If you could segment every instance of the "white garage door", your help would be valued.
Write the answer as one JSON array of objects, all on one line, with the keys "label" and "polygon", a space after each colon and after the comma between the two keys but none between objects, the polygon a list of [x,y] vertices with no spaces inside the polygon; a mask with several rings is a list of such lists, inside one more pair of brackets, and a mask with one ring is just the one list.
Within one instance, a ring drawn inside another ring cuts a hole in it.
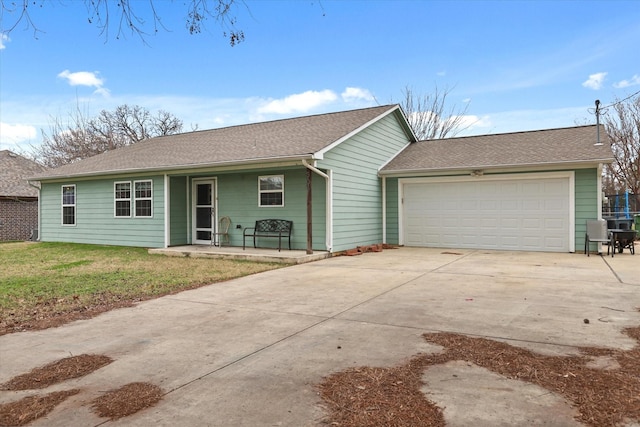
[{"label": "white garage door", "polygon": [[458,182],[403,182],[403,243],[408,246],[455,248],[473,248],[511,250],[568,252],[570,235],[570,178],[521,179],[495,180],[487,178]]}]

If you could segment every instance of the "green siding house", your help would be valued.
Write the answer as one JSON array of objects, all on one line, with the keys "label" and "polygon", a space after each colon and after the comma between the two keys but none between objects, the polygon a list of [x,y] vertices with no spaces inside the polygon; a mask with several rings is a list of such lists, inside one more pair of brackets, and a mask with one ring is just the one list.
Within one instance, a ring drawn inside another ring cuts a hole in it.
[{"label": "green siding house", "polygon": [[[230,217],[229,245],[242,246],[244,229],[260,219],[275,218],[293,221],[292,248],[336,252],[381,242],[398,245],[572,252],[583,243],[585,219],[600,217],[600,180],[602,164],[612,161],[609,144],[595,144],[596,126],[418,142],[398,104],[383,106],[230,127],[154,138],[54,169],[32,179],[40,184],[40,240],[60,241],[159,248],[179,245],[220,244],[218,227],[221,217]],[[277,239],[261,239],[259,247],[277,247]]]}]

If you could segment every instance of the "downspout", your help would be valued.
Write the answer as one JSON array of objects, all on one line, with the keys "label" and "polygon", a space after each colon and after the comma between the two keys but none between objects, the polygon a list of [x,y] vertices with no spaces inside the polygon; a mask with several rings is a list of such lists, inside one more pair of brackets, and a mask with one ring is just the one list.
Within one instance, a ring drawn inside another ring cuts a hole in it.
[{"label": "downspout", "polygon": [[302,159],[302,164],[308,169],[317,174],[325,179],[326,207],[326,232],[325,230],[326,240],[325,244],[327,249],[331,254],[333,247],[333,232],[332,199],[332,183],[331,170],[328,170],[328,174],[323,172],[308,163],[306,159]]},{"label": "downspout", "polygon": [[164,216],[164,248],[169,247],[170,241],[170,203],[169,196],[170,198],[169,187],[169,177],[165,172],[164,177],[164,211],[165,209]]},{"label": "downspout", "polygon": [[[599,163],[597,170],[597,219],[602,220],[602,204],[603,200],[602,195],[602,179],[603,163]],[[602,243],[598,241],[597,246],[597,250],[599,254],[602,254]],[[589,249],[587,247],[587,252]]]},{"label": "downspout", "polygon": [[602,196],[602,177],[603,165],[601,162],[599,165],[598,163],[597,174],[597,219],[602,219],[602,205],[603,201]]},{"label": "downspout", "polygon": [[[34,185],[31,181],[27,180],[27,183],[38,191],[37,210],[38,223],[37,224],[38,235],[36,241],[40,241],[40,237],[42,232],[41,227],[41,203],[40,205],[41,197],[41,186],[39,185]],[[31,239],[33,239],[33,230],[32,233]],[[39,181],[38,182],[40,185]]]},{"label": "downspout", "polygon": [[387,205],[386,200],[386,176],[382,176],[382,243],[385,244],[387,243],[386,229],[387,225],[386,206]]}]

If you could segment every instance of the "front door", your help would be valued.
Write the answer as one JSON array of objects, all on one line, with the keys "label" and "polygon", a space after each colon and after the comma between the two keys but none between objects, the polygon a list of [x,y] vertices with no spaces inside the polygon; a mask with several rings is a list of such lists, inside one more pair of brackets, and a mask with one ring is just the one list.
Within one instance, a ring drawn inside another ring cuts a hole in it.
[{"label": "front door", "polygon": [[216,223],[215,200],[215,180],[210,179],[206,180],[193,180],[193,194],[192,198],[193,202],[193,244],[210,244],[215,232]]}]

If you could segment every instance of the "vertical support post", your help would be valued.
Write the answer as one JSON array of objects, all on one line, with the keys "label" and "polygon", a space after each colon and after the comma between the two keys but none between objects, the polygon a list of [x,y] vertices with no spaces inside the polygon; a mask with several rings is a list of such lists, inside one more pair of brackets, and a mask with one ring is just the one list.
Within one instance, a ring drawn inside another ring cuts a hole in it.
[{"label": "vertical support post", "polygon": [[312,171],[307,168],[306,171],[307,202],[307,243],[306,254],[313,254],[313,250],[312,235],[313,237],[312,228]]}]

